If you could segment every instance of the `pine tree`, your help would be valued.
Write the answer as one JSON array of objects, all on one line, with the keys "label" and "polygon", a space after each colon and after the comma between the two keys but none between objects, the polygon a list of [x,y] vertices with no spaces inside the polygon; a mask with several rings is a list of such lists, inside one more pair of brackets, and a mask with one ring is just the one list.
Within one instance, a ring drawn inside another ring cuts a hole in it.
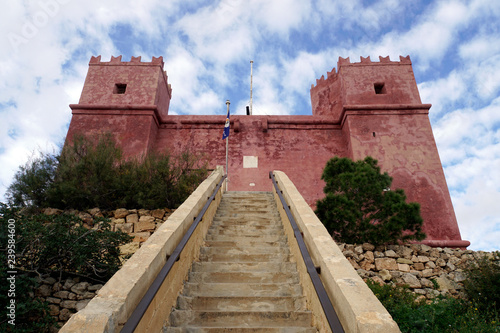
[{"label": "pine tree", "polygon": [[317,202],[316,214],[336,241],[353,244],[370,243],[375,245],[404,243],[410,240],[423,240],[426,236],[421,230],[423,221],[420,215],[420,205],[416,203],[406,203],[406,195],[402,189],[390,190],[392,179],[386,172],[382,174],[376,160],[370,157],[355,162],[347,158],[341,158],[335,157],[328,162],[323,172],[322,178],[326,183],[324,190],[326,197]]}]

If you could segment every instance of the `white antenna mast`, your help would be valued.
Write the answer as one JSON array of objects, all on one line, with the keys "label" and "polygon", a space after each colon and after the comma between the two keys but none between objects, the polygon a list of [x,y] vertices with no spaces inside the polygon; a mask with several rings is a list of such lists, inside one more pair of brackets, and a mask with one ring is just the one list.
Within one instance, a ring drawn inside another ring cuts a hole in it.
[{"label": "white antenna mast", "polygon": [[253,102],[252,97],[252,93],[253,77],[253,60],[250,61],[251,67],[251,74],[250,91],[250,105],[249,109],[250,111],[250,115],[252,115],[252,104]]}]

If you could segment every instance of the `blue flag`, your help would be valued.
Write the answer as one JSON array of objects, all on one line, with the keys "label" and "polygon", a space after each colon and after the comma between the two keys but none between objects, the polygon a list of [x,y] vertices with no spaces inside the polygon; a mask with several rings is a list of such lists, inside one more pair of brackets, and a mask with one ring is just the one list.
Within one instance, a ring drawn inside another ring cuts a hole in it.
[{"label": "blue flag", "polygon": [[230,112],[228,108],[226,120],[223,132],[222,138],[223,140],[227,138],[229,136],[230,128]]}]

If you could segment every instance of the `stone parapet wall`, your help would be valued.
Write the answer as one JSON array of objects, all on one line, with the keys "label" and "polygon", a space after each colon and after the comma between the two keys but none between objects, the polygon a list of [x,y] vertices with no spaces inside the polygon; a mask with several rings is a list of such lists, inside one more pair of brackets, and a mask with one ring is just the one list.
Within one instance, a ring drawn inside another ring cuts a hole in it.
[{"label": "stone parapet wall", "polygon": [[380,246],[376,247],[371,244],[366,243],[361,245],[338,244],[346,258],[356,270],[359,276],[365,280],[370,279],[381,284],[394,283],[398,285],[408,285],[411,291],[429,299],[442,295],[457,297],[463,297],[463,282],[466,278],[465,270],[468,265],[486,256],[488,259],[500,260],[498,253],[446,248],[434,248],[421,244]]}]

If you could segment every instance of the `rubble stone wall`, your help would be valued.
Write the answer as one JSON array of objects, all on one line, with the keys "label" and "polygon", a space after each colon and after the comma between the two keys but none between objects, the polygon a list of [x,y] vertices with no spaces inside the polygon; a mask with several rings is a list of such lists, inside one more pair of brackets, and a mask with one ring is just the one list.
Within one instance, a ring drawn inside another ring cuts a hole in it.
[{"label": "rubble stone wall", "polygon": [[485,256],[500,261],[498,254],[488,252],[445,248],[433,248],[424,244],[400,245],[391,245],[383,247],[376,247],[371,244],[366,243],[361,245],[338,244],[344,255],[364,280],[370,279],[381,284],[392,283],[399,285],[408,285],[411,291],[431,300],[439,295],[449,295],[455,297],[463,297],[463,281],[467,278],[463,270],[471,263]]}]

